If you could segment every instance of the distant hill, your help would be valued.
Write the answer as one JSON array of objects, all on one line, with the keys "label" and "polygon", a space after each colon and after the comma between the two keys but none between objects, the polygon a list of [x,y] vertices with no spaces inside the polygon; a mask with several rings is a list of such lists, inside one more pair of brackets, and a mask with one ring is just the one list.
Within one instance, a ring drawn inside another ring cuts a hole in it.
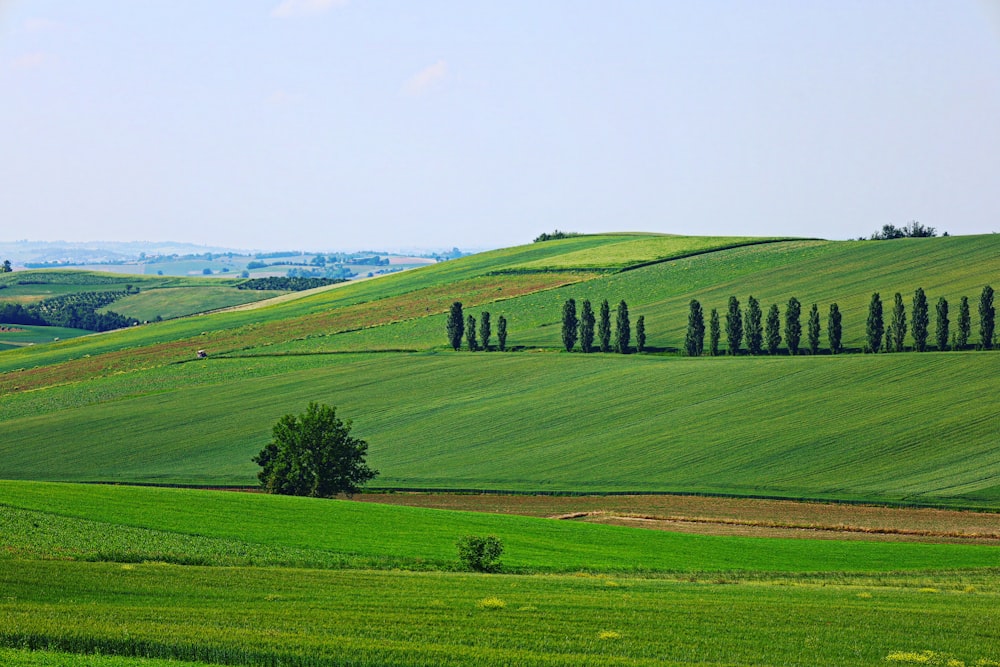
[{"label": "distant hill", "polygon": [[[915,288],[925,289],[932,307],[941,296],[951,302],[953,323],[960,297],[968,296],[973,310],[973,345],[978,343],[976,303],[984,284],[1000,285],[1000,237],[994,235],[873,241],[687,237],[641,234],[584,235],[488,252],[400,273],[288,297],[270,306],[191,317],[0,353],[0,419],[6,436],[0,446],[0,478],[124,481],[215,485],[255,483],[251,456],[263,446],[276,419],[315,400],[338,405],[368,442],[379,485],[396,488],[493,489],[562,492],[680,492],[1000,507],[1000,461],[995,454],[1000,418],[989,402],[1000,367],[1000,353],[983,351],[861,355],[868,301],[876,290],[888,305],[898,290],[908,308]],[[813,302],[821,309],[822,355],[688,359],[681,354],[691,298],[723,316],[731,294],[744,304],[752,294],[765,309],[795,297],[803,304],[802,326]],[[561,352],[560,321],[564,301],[627,302],[632,319],[644,316],[650,353],[625,355]],[[445,337],[445,313],[456,299],[477,319],[483,310],[507,317],[511,352],[453,352]],[[843,314],[845,355],[826,354],[827,311],[835,301]]]}]

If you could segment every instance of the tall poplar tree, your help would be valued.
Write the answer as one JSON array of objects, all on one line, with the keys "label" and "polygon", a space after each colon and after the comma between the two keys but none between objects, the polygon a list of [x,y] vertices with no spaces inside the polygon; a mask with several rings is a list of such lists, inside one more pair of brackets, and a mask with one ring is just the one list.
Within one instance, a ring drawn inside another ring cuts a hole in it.
[{"label": "tall poplar tree", "polygon": [[564,304],[562,312],[562,340],[564,347],[567,352],[571,352],[575,345],[578,335],[578,321],[576,313],[576,304],[574,299],[570,298]]},{"label": "tall poplar tree", "polygon": [[464,331],[464,320],[462,303],[456,301],[451,305],[447,322],[447,332],[449,343],[456,352],[461,346]]},{"label": "tall poplar tree", "polygon": [[476,321],[473,315],[469,314],[466,320],[465,329],[467,346],[469,351],[477,351],[476,328]]},{"label": "tall poplar tree", "polygon": [[901,294],[897,292],[894,296],[894,304],[892,312],[891,321],[889,326],[891,333],[888,345],[889,351],[901,352],[904,348],[904,341],[907,330],[907,320],[904,303]]},{"label": "tall poplar tree", "polygon": [[645,331],[644,316],[638,316],[636,323],[636,346],[637,352],[642,353],[645,349],[646,336]]},{"label": "tall poplar tree", "polygon": [[492,333],[491,324],[490,320],[491,316],[488,311],[483,311],[480,316],[479,330],[480,346],[485,351],[489,351],[489,345]]},{"label": "tall poplar tree", "polygon": [[765,328],[764,339],[768,354],[773,355],[777,354],[781,342],[780,325],[780,314],[778,304],[772,304],[769,309],[767,317],[765,321]]},{"label": "tall poplar tree", "polygon": [[971,331],[971,320],[969,303],[967,296],[963,296],[960,301],[959,310],[959,314],[957,322],[957,329],[954,347],[956,349],[962,350],[967,347]]},{"label": "tall poplar tree", "polygon": [[994,291],[990,285],[986,285],[982,291],[979,303],[980,329],[980,344],[983,349],[992,350],[995,324]]},{"label": "tall poplar tree", "polygon": [[685,339],[685,351],[688,356],[701,356],[703,351],[705,330],[703,310],[700,304],[697,300],[691,300],[689,304],[689,313],[688,324]]},{"label": "tall poplar tree", "polygon": [[623,354],[628,354],[630,350],[631,328],[627,304],[624,300],[621,300],[617,307],[616,316],[616,322],[614,342],[614,348],[616,352]]},{"label": "tall poplar tree", "polygon": [[597,329],[598,344],[601,352],[609,352],[611,349],[611,337],[610,308],[607,299],[604,299],[600,307]]},{"label": "tall poplar tree", "polygon": [[745,320],[745,332],[747,343],[748,352],[752,355],[759,355],[762,350],[763,337],[762,314],[758,300],[751,295],[748,299]]},{"label": "tall poplar tree", "polygon": [[721,333],[719,316],[717,309],[713,308],[710,313],[709,326],[709,352],[711,356],[719,356],[719,344]]},{"label": "tall poplar tree", "polygon": [[788,302],[785,313],[785,338],[790,354],[794,355],[798,354],[802,330],[800,319],[801,313],[801,304],[794,296]]},{"label": "tall poplar tree", "polygon": [[832,354],[839,354],[842,350],[842,317],[837,303],[831,303],[829,310],[827,330],[829,348]]},{"label": "tall poplar tree", "polygon": [[497,322],[497,326],[498,348],[501,352],[506,350],[507,331],[507,320],[504,315],[499,315]]},{"label": "tall poplar tree", "polygon": [[581,348],[584,353],[592,352],[595,332],[595,319],[590,300],[584,300],[582,305],[579,329],[579,335]]},{"label": "tall poplar tree", "polygon": [[912,324],[911,333],[914,343],[914,349],[919,352],[925,351],[929,332],[929,318],[927,298],[922,288],[917,288],[914,294],[912,305]]},{"label": "tall poplar tree", "polygon": [[936,336],[937,350],[944,351],[948,348],[949,334],[949,306],[948,302],[944,297],[940,297],[936,305]]},{"label": "tall poplar tree", "polygon": [[810,354],[815,355],[819,353],[821,327],[820,324],[820,317],[818,305],[814,303],[811,307],[810,313],[807,322],[807,338]]},{"label": "tall poplar tree", "polygon": [[883,308],[879,293],[875,292],[872,296],[869,307],[869,311],[866,326],[866,350],[873,353],[879,352],[882,345],[882,338],[885,332],[883,316]]},{"label": "tall poplar tree", "polygon": [[743,321],[739,301],[734,295],[729,298],[726,327],[726,332],[729,355],[739,355],[742,346],[743,332]]}]

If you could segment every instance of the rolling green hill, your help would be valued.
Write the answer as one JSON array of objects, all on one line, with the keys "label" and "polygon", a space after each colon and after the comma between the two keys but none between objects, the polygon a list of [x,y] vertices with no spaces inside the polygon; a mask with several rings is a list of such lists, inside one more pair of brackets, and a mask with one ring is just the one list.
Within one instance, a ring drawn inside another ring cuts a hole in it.
[{"label": "rolling green hill", "polygon": [[[907,305],[915,287],[924,287],[932,305],[943,295],[955,313],[959,296],[968,295],[973,309],[973,343],[977,342],[975,306],[983,284],[1000,282],[1000,238],[996,235],[870,242],[600,235],[575,237],[486,253],[364,282],[340,285],[262,308],[193,317],[0,354],[0,419],[6,436],[0,446],[0,478],[127,481],[247,485],[255,482],[251,456],[267,442],[270,427],[281,414],[301,411],[310,399],[336,404],[370,443],[371,462],[383,472],[376,484],[389,487],[588,491],[688,491],[750,495],[1000,506],[1000,416],[982,398],[994,394],[1000,355],[990,352],[698,359],[679,357],[690,298],[722,311],[730,294],[783,305],[791,297],[820,305],[825,329],[828,303],[840,303],[847,347],[860,348],[870,293],[903,292]],[[632,319],[644,314],[653,355],[587,355],[558,352],[560,306],[570,298],[629,302]],[[475,315],[484,307],[509,319],[511,354],[453,352],[446,345],[443,314],[455,299]],[[208,349],[209,359],[194,361],[197,349]]]}]

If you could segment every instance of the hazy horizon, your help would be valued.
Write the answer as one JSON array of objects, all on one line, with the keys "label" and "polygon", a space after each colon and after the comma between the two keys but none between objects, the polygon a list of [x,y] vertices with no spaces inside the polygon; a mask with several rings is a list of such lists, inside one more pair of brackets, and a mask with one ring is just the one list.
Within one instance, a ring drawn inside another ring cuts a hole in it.
[{"label": "hazy horizon", "polygon": [[0,119],[8,129],[0,153],[2,240],[129,241],[139,239],[243,249],[489,248],[521,244],[556,228],[584,233],[630,231],[688,234],[854,238],[914,220],[954,235],[1000,232],[1000,76],[1000,6],[988,0],[920,4],[899,0],[830,3],[732,2],[529,3],[367,2],[363,0],[255,0],[237,3],[123,3],[38,0],[0,3]]}]

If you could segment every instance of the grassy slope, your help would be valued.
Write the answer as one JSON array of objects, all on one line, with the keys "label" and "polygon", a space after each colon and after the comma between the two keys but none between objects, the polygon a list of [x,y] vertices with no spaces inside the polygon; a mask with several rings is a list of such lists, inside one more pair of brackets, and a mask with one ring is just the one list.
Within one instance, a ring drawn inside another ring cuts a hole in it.
[{"label": "grassy slope", "polygon": [[267,442],[271,426],[281,413],[300,412],[309,400],[327,401],[355,419],[357,432],[369,441],[372,463],[383,472],[376,484],[392,486],[548,490],[678,490],[795,497],[857,498],[996,505],[1000,497],[1000,458],[995,447],[998,415],[981,407],[1000,370],[1000,355],[970,352],[869,356],[715,359],[527,354],[448,354],[322,356],[236,360],[216,359],[11,396],[0,408],[6,436],[0,444],[0,470],[6,478],[252,484],[255,467],[249,458]]},{"label": "grassy slope", "polygon": [[[265,495],[148,488],[5,482],[0,488],[0,504],[110,524],[117,525],[259,545],[323,551],[362,559],[371,565],[401,563],[409,567],[452,568],[455,562],[455,541],[464,534],[497,534],[505,544],[504,566],[514,571],[687,572],[735,571],[758,572],[870,572],[1000,567],[1000,556],[994,547],[973,545],[791,540],[691,535],[506,515],[497,515]],[[17,531],[6,529],[8,543],[18,544]]]}]

